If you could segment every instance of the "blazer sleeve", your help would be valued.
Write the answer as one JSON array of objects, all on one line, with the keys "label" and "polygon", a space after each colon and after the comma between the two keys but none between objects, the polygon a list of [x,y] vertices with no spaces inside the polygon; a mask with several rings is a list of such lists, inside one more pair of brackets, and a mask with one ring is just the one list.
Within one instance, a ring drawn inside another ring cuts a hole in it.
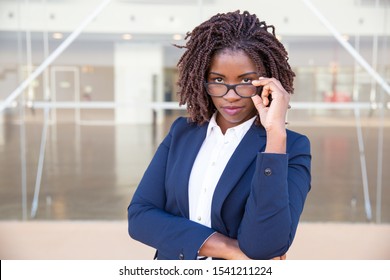
[{"label": "blazer sleeve", "polygon": [[196,259],[198,255],[198,251],[208,237],[216,231],[214,230],[181,216],[170,213],[165,210],[166,200],[165,181],[166,171],[172,137],[172,132],[177,122],[173,124],[169,133],[158,148],[150,164],[145,172],[128,208],[128,230],[131,237],[158,250],[159,254],[169,259]]},{"label": "blazer sleeve", "polygon": [[255,173],[252,181],[250,194],[247,201],[245,211],[238,233],[238,239],[239,245],[243,252],[249,257],[255,259],[268,259],[285,254],[291,245],[296,232],[300,216],[303,210],[305,199],[311,187],[311,175],[310,170],[311,166],[310,143],[306,136],[299,135],[292,144],[287,146],[288,154],[259,153],[257,157]]}]

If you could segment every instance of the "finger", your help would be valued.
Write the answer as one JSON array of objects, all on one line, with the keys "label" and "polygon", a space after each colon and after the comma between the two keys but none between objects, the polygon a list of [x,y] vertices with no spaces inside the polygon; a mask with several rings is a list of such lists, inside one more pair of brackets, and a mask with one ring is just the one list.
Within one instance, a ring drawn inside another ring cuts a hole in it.
[{"label": "finger", "polygon": [[282,85],[280,81],[274,78],[270,78],[269,80],[278,88],[280,89],[278,90],[283,90],[284,92],[284,87]]},{"label": "finger", "polygon": [[258,86],[265,86],[266,84],[270,84],[270,89],[271,87],[272,91],[276,91],[285,92],[285,90],[283,86],[280,81],[274,78],[259,77],[259,79],[257,80],[253,80],[252,83],[253,85]]},{"label": "finger", "polygon": [[271,259],[272,260],[286,260],[286,254],[282,255],[284,256],[278,256]]},{"label": "finger", "polygon": [[259,112],[265,108],[266,107],[263,103],[263,101],[261,97],[257,95],[256,95],[252,97],[251,97],[254,104],[256,108]]},{"label": "finger", "polygon": [[268,106],[271,100],[270,101],[270,97],[274,91],[273,88],[272,84],[268,83],[269,84],[264,85],[261,93],[261,96],[264,106]]},{"label": "finger", "polygon": [[[260,93],[263,105],[266,106],[270,103],[269,102],[268,97],[269,93],[265,92],[264,87],[261,89],[261,93]],[[254,80],[252,81],[252,85],[257,86],[255,87],[260,87],[265,85],[266,84],[266,80],[267,78],[260,77],[259,80]]]},{"label": "finger", "polygon": [[267,78],[261,77],[257,80],[253,80],[252,83],[255,86],[263,86],[261,93],[261,96],[264,106],[268,106],[273,98],[274,98],[273,94],[280,95],[278,94],[284,95],[288,95],[288,94],[283,87],[280,82],[280,81],[274,78]]},{"label": "finger", "polygon": [[261,86],[262,84],[260,83],[263,83],[259,80],[253,80],[252,83],[254,86]]},{"label": "finger", "polygon": [[265,84],[266,83],[266,79],[262,77],[258,77],[260,78],[257,80],[253,80],[252,83],[254,86],[261,86]]}]

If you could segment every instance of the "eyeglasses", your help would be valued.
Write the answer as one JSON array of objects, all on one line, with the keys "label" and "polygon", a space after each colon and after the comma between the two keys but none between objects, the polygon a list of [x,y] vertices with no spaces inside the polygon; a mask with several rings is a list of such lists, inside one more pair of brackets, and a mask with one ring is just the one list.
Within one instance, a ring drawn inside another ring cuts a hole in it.
[{"label": "eyeglasses", "polygon": [[204,82],[204,85],[208,94],[211,96],[218,97],[222,97],[228,93],[230,89],[233,89],[235,93],[239,96],[243,98],[249,98],[254,96],[260,92],[261,92],[261,87],[257,87],[251,84],[247,83],[234,84],[232,85],[220,83],[210,82],[211,83]]}]

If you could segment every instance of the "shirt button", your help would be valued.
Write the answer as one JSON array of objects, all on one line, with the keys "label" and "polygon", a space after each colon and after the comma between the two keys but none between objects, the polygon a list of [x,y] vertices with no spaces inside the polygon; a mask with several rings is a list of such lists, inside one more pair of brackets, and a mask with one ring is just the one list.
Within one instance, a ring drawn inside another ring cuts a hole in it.
[{"label": "shirt button", "polygon": [[179,259],[182,260],[184,259],[184,254],[182,253],[179,254]]},{"label": "shirt button", "polygon": [[264,173],[266,176],[270,176],[272,174],[272,170],[270,168],[266,168],[264,171]]},{"label": "shirt button", "polygon": [[199,221],[201,221],[201,216],[198,216],[197,219]]}]

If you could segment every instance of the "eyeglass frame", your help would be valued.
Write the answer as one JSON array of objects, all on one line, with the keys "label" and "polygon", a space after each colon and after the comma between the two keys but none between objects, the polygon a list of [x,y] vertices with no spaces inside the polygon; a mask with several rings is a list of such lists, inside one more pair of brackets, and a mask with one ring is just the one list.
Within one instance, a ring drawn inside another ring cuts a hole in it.
[{"label": "eyeglass frame", "polygon": [[[204,86],[207,93],[209,95],[213,97],[222,97],[226,95],[232,88],[236,94],[242,98],[250,98],[260,93],[261,92],[263,87],[261,86],[257,86],[259,87],[254,86],[251,84],[245,83],[233,84],[229,84],[212,82],[208,82],[204,81]],[[256,87],[256,92],[253,95],[249,96],[243,96],[238,93],[236,89],[237,86],[241,86],[243,85],[251,85],[254,87]],[[227,90],[223,95],[214,95],[210,94],[207,86],[210,84],[215,84],[222,85],[226,86]]]}]

